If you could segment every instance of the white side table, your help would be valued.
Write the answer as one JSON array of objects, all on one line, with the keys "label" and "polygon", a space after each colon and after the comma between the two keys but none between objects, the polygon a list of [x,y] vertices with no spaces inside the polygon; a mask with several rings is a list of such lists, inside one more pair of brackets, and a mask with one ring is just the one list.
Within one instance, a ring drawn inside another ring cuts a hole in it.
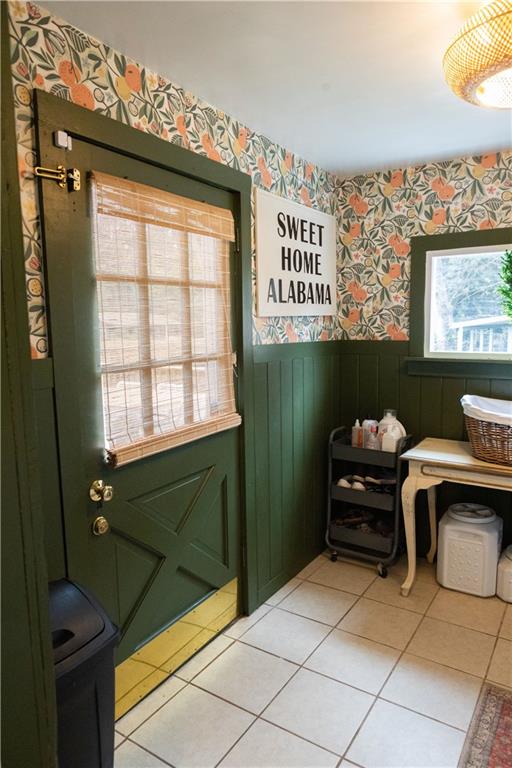
[{"label": "white side table", "polygon": [[435,438],[426,438],[413,448],[404,453],[400,459],[409,461],[409,473],[402,487],[402,501],[408,561],[408,571],[407,576],[401,587],[401,595],[408,596],[415,579],[416,569],[415,497],[419,489],[427,489],[431,542],[431,546],[427,556],[428,562],[433,562],[437,547],[436,498],[436,486],[444,482],[450,482],[498,489],[512,492],[512,467],[484,462],[473,457],[469,443]]}]

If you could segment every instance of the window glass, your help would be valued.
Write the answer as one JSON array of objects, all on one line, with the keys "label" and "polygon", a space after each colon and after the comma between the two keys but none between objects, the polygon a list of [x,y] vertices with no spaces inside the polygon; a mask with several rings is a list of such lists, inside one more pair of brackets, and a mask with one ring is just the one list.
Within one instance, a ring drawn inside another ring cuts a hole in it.
[{"label": "window glass", "polygon": [[498,357],[512,354],[512,320],[505,315],[499,290],[502,258],[506,248],[500,247],[481,249],[470,248],[458,250],[427,253],[426,278],[426,292],[425,355],[433,357]]},{"label": "window glass", "polygon": [[92,178],[96,278],[99,318],[104,419],[107,459],[116,465],[238,425],[241,419],[236,411],[233,380],[233,353],[230,335],[230,245],[234,238],[234,222],[230,211],[105,174],[93,173]]}]

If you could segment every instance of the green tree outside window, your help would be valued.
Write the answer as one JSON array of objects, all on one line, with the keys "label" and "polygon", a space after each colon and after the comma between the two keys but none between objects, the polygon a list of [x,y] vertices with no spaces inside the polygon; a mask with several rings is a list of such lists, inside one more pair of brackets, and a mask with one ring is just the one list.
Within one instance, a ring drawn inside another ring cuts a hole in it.
[{"label": "green tree outside window", "polygon": [[508,317],[512,318],[512,250],[510,250],[505,252],[502,258],[500,275],[501,283],[498,289],[501,296],[503,310]]}]

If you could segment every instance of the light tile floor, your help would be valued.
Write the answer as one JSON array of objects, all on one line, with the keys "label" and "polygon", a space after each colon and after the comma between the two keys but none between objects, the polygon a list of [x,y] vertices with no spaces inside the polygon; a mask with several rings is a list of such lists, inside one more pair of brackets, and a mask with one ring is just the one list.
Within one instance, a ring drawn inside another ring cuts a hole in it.
[{"label": "light tile floor", "polygon": [[400,597],[399,587],[406,568],[403,560],[394,567],[384,581],[371,568],[344,562],[331,563],[326,554],[318,557],[249,617],[241,618],[116,724],[115,768],[209,768],[215,766],[243,768],[455,768],[484,679],[512,688],[512,608],[496,598],[482,599],[439,588],[433,566],[419,562],[417,580],[409,598]]}]

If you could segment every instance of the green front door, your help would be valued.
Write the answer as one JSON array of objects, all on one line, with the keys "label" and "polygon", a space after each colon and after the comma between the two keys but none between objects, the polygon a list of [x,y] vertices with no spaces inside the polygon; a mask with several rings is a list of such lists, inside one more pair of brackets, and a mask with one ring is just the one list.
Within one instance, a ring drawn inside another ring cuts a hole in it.
[{"label": "green front door", "polygon": [[[66,153],[66,165],[81,170],[82,190],[69,193],[50,180],[41,181],[50,335],[50,350],[54,363],[56,404],[68,576],[93,591],[122,630],[117,662],[122,661],[205,598],[239,575],[240,466],[240,430],[234,428],[114,469],[103,461],[104,435],[99,364],[98,317],[94,271],[91,207],[88,177],[92,171],[103,172],[227,209],[234,209],[234,197],[231,193],[93,144],[74,138],[72,151]],[[92,481],[101,480],[113,487],[113,499],[107,503],[94,503],[88,494]],[[92,525],[98,516],[104,516],[109,523],[109,532],[95,536]],[[236,297],[232,290],[233,345],[239,345]],[[237,256],[233,249],[231,265],[235,273]]]}]

